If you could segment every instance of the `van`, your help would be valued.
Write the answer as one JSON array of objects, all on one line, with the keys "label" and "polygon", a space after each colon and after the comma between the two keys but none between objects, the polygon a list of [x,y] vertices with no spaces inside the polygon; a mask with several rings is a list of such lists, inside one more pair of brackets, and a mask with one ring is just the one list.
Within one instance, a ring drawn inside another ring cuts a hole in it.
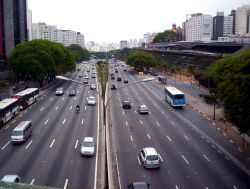
[{"label": "van", "polygon": [[26,142],[27,138],[32,135],[32,125],[31,121],[22,121],[22,122],[18,124],[16,128],[14,128],[13,132],[12,130],[11,138],[11,142],[13,143],[17,143]]}]

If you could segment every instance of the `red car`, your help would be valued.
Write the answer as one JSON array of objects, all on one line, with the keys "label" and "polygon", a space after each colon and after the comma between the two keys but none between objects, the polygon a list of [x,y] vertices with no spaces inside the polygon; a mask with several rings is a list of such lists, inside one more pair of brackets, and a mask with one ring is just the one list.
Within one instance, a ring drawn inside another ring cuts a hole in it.
[{"label": "red car", "polygon": [[88,84],[88,80],[84,80],[83,82],[84,84]]}]

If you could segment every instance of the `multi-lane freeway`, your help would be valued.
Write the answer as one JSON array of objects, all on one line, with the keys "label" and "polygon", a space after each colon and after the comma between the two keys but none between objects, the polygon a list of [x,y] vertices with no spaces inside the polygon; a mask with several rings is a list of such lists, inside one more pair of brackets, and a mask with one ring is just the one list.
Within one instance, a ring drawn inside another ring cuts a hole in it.
[{"label": "multi-lane freeway", "polygon": [[[173,109],[164,99],[164,94],[162,89],[153,82],[143,82],[122,88],[111,100],[111,116],[113,143],[117,160],[117,168],[119,184],[118,188],[126,188],[130,182],[140,181],[144,181],[150,184],[150,188],[158,189],[167,188],[205,188],[249,188],[250,184],[250,177],[242,169],[250,163],[243,157],[202,117],[187,106],[181,109]],[[139,150],[145,147],[154,147],[159,154],[161,162],[161,168],[154,170],[148,170],[143,168],[142,163],[139,157]],[[115,73],[115,77],[122,76],[122,81],[109,80],[110,83],[116,84],[118,89],[124,84],[123,80],[127,78],[130,83],[141,79],[137,75],[130,71],[124,72],[120,62],[118,68],[118,73]],[[149,108],[149,115],[140,115],[137,111],[139,105],[144,104]],[[123,109],[121,106],[123,100],[129,100],[132,105],[132,109]],[[185,92],[192,89],[188,86],[182,85],[176,85]],[[110,72],[114,72],[115,63],[110,65]],[[197,89],[194,89],[194,95],[197,95]],[[110,97],[114,92],[114,90],[110,90]]]},{"label": "multi-lane freeway", "polygon": [[[95,144],[97,144],[98,114],[98,100],[95,106],[87,106],[87,96],[93,96],[97,97],[96,93],[88,87],[71,82],[64,82],[60,81],[58,84],[44,92],[44,95],[40,98],[38,102],[22,112],[16,118],[12,120],[0,130],[0,178],[7,174],[15,174],[19,175],[24,183],[63,188],[86,188],[93,189],[95,184],[96,162],[96,156],[92,157],[81,157],[80,152],[80,147],[85,136],[90,136],[95,138]],[[10,142],[10,136],[14,127],[23,120],[31,120],[33,125],[32,128],[33,134],[24,144],[14,145]],[[73,72],[68,76],[73,80],[83,81],[85,77],[79,77],[79,73],[85,74],[87,67],[77,65],[81,70]],[[63,87],[65,92],[62,96],[56,96],[55,91],[57,87]],[[92,70],[89,71],[89,84],[96,83],[96,78],[91,78],[91,74]],[[70,97],[68,93],[70,89],[76,89],[76,96]],[[76,113],[76,105],[79,104],[81,108],[79,113]]]},{"label": "multi-lane freeway", "polygon": [[[114,148],[114,159],[107,157],[107,161],[116,161],[111,163],[117,165],[113,173],[118,172],[113,178],[119,180],[114,188],[126,189],[130,182],[143,181],[149,183],[151,189],[186,188],[230,188],[239,189],[250,188],[249,161],[244,157],[232,146],[211,126],[209,122],[187,106],[180,109],[174,109],[165,101],[162,87],[153,82],[143,82],[131,85],[118,90],[122,86],[125,78],[130,83],[143,79],[131,70],[123,71],[122,63],[111,63],[109,72],[114,72],[114,65],[117,64],[118,73],[115,73],[115,77],[120,76],[123,81],[111,80],[109,75],[109,88],[114,83],[118,89],[110,101],[110,116],[112,144]],[[7,174],[18,174],[24,183],[74,189],[87,188],[97,188],[97,154],[92,157],[81,157],[80,152],[81,144],[85,136],[94,137],[96,145],[98,140],[99,110],[97,94],[87,86],[71,82],[57,81],[54,86],[41,92],[38,102],[22,112],[0,129],[0,178]],[[31,120],[33,134],[24,144],[14,145],[10,142],[10,136],[13,129],[23,120]],[[144,168],[139,157],[139,150],[145,147],[154,147],[159,154],[161,168],[149,170]],[[97,78],[91,78],[92,65],[88,73],[88,65],[78,65],[79,71],[71,72],[67,77],[81,82],[86,81],[85,76],[87,72],[89,85],[97,82]],[[169,84],[175,85],[179,89],[196,97],[203,91],[169,79]],[[138,105],[146,104],[150,114],[142,115],[138,113]],[[97,102],[95,106],[87,105],[87,96],[96,96]],[[130,101],[133,108],[124,110],[121,106],[124,100]],[[63,87],[65,92],[62,96],[55,96],[56,87]],[[68,93],[72,89],[76,89],[76,96],[70,97]],[[81,108],[78,114],[75,108],[78,103]],[[116,91],[108,89],[110,96]],[[102,170],[101,174],[106,173]]]}]

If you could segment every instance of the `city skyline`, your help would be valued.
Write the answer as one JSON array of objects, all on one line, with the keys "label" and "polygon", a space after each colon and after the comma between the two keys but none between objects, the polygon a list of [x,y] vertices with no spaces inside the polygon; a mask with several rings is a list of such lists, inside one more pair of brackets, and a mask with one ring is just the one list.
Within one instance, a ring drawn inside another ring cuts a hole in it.
[{"label": "city skyline", "polygon": [[78,0],[73,0],[70,5],[67,1],[61,0],[47,1],[49,0],[39,1],[29,0],[28,7],[32,12],[33,23],[41,22],[45,22],[50,25],[57,25],[57,27],[81,32],[85,37],[86,41],[94,41],[98,43],[107,43],[118,42],[122,40],[136,39],[143,38],[143,34],[149,32],[161,32],[167,29],[170,29],[173,23],[180,26],[185,20],[187,14],[197,13],[199,12],[215,16],[217,11],[222,11],[226,14],[229,14],[231,10],[246,4],[250,4],[250,0],[223,0],[219,2],[214,0],[204,3],[200,5],[198,0],[193,0],[188,2],[182,1],[178,3],[178,5],[159,0],[154,1],[154,5],[151,1],[141,1],[133,2],[129,0],[125,3],[112,0],[102,1],[97,0],[82,2]]}]

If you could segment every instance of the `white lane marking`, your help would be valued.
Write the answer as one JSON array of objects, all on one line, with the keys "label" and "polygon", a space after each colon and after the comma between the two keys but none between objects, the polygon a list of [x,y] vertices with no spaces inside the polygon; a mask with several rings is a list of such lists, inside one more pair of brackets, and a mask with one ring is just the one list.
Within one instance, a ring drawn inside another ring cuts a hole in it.
[{"label": "white lane marking", "polygon": [[30,183],[30,185],[33,185],[35,181],[35,179],[33,178]]},{"label": "white lane marking", "polygon": [[188,141],[189,139],[185,134],[184,136]]},{"label": "white lane marking", "polygon": [[138,162],[141,166],[141,163],[139,157],[137,155]]},{"label": "white lane marking", "polygon": [[55,109],[56,111],[58,109],[58,105]]},{"label": "white lane marking", "polygon": [[185,161],[188,165],[189,163],[183,154],[182,157]]},{"label": "white lane marking", "polygon": [[52,148],[55,141],[55,139],[53,139],[52,144],[51,142],[50,148]]},{"label": "white lane marking", "polygon": [[140,124],[142,124],[142,121],[140,119]]},{"label": "white lane marking", "polygon": [[12,124],[16,122],[16,119],[12,121]]},{"label": "white lane marking", "polygon": [[203,156],[209,163],[210,161],[210,160],[207,156],[203,154]]},{"label": "white lane marking", "polygon": [[53,99],[53,97],[51,97],[50,100],[51,102]]},{"label": "white lane marking", "polygon": [[237,189],[237,187],[235,186],[232,187],[235,189]]},{"label": "white lane marking", "polygon": [[64,97],[61,99],[64,100]]},{"label": "white lane marking", "polygon": [[136,110],[135,113],[137,113]]},{"label": "white lane marking", "polygon": [[6,127],[5,126],[5,130],[7,130],[9,128],[10,124]]},{"label": "white lane marking", "polygon": [[176,189],[178,189],[178,187],[179,186],[175,185]]},{"label": "white lane marking", "polygon": [[159,122],[156,122],[158,126],[160,126]]},{"label": "white lane marking", "polygon": [[148,113],[151,115],[151,112]]},{"label": "white lane marking", "polygon": [[162,163],[163,161],[163,160],[160,154],[158,154],[160,159],[161,159]]},{"label": "white lane marking", "polygon": [[123,116],[125,114],[123,110]]},{"label": "white lane marking", "polygon": [[168,135],[167,137],[170,142],[172,142],[172,141]]},{"label": "white lane marking", "polygon": [[74,99],[76,100],[76,96]]},{"label": "white lane marking", "polygon": [[216,150],[221,154],[223,153],[219,150]]},{"label": "white lane marking", "polygon": [[66,119],[67,118],[65,118],[62,123],[63,125],[65,123]]},{"label": "white lane marking", "polygon": [[163,113],[163,111],[161,110],[162,115]]},{"label": "white lane marking", "polygon": [[50,119],[46,120],[44,124],[46,125],[49,120]]},{"label": "white lane marking", "polygon": [[176,125],[175,124],[172,120],[171,123],[172,125]]},{"label": "white lane marking", "polygon": [[75,147],[76,150],[78,144],[78,140],[76,140]]},{"label": "white lane marking", "polygon": [[200,136],[204,139],[206,138],[202,135]]},{"label": "white lane marking", "polygon": [[226,156],[224,157],[228,160],[230,159]]},{"label": "white lane marking", "polygon": [[151,139],[150,135],[147,133],[148,138]]},{"label": "white lane marking", "polygon": [[81,124],[83,124],[84,120],[85,119],[82,119]]},{"label": "white lane marking", "polygon": [[66,189],[67,188],[68,180],[67,178],[64,185],[64,189]]},{"label": "white lane marking", "polygon": [[85,111],[87,107],[85,105]]},{"label": "white lane marking", "polygon": [[128,125],[127,121],[126,120],[126,125]]},{"label": "white lane marking", "polygon": [[72,105],[70,108],[70,111],[73,107]]},{"label": "white lane marking", "polygon": [[213,148],[216,148],[214,147],[216,146],[212,145]]},{"label": "white lane marking", "polygon": [[7,146],[11,141],[8,141],[2,148],[1,150],[5,149]]},{"label": "white lane marking", "polygon": [[43,107],[39,110],[41,111],[45,108]]},{"label": "white lane marking", "polygon": [[32,142],[32,140],[31,140],[28,145],[27,145],[25,149],[27,149],[30,145]]},{"label": "white lane marking", "polygon": [[130,134],[130,138],[133,143],[133,138]]}]

